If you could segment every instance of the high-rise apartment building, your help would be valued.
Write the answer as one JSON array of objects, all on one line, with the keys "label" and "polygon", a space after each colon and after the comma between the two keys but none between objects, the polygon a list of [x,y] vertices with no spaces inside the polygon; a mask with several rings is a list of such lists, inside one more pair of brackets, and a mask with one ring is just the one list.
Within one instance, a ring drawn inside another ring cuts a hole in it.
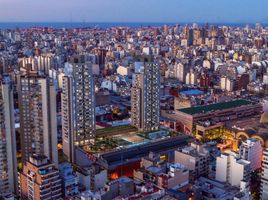
[{"label": "high-rise apartment building", "polygon": [[267,148],[263,150],[262,166],[261,183],[261,189],[260,187],[261,195],[261,199],[268,199],[268,150]]},{"label": "high-rise apartment building", "polygon": [[42,55],[34,57],[28,57],[20,58],[19,60],[19,64],[20,70],[21,72],[34,71],[38,72],[39,74],[43,74],[47,75],[49,74],[49,70],[53,68],[53,63],[54,55],[52,54],[44,54],[46,55]]},{"label": "high-rise apartment building", "polygon": [[55,88],[48,78],[34,74],[30,74],[28,75],[23,75],[18,77],[18,91],[19,97],[20,119],[21,140],[22,158],[23,162],[28,161],[31,155],[36,154],[46,155],[49,159],[57,164],[58,162],[57,139],[57,131],[56,108],[56,95]]},{"label": "high-rise apartment building", "polygon": [[83,56],[78,56],[72,58],[70,62],[65,71],[65,75],[62,79],[62,110],[62,127],[63,149],[64,154],[67,156],[70,162],[75,162],[75,146],[81,146],[88,145],[94,143],[95,137],[95,94],[94,82],[92,72],[91,64],[85,61]]},{"label": "high-rise apartment building", "polygon": [[175,70],[175,78],[182,82],[183,84],[185,81],[186,68],[184,63],[178,63],[177,65],[176,63]]},{"label": "high-rise apartment building", "polygon": [[222,78],[221,76],[220,82],[220,86],[222,90],[227,91],[233,91],[235,83],[233,79],[229,78],[230,77],[223,76]]},{"label": "high-rise apartment building", "polygon": [[133,84],[131,91],[131,119],[132,125],[136,127],[139,131],[146,132],[154,131],[159,129],[160,107],[159,109],[160,99],[160,78],[159,65],[153,61],[153,57],[147,56],[140,59],[145,65],[141,67],[140,73],[134,73]]},{"label": "high-rise apartment building", "polygon": [[197,76],[193,70],[192,68],[189,73],[186,74],[185,83],[191,85],[196,85],[197,83]]},{"label": "high-rise apartment building", "polygon": [[52,54],[49,54],[45,55],[37,56],[36,58],[38,70],[42,72],[47,75],[49,74],[49,70],[53,68],[53,56]]},{"label": "high-rise apartment building", "polygon": [[0,74],[7,73],[8,71],[8,59],[7,61],[6,57],[0,56]]},{"label": "high-rise apartment building", "polygon": [[14,118],[14,112],[13,91],[12,84],[9,76],[3,76],[0,81],[0,198],[10,193],[17,193],[17,170],[16,149],[15,129]]},{"label": "high-rise apartment building", "polygon": [[94,50],[94,52],[96,56],[96,60],[97,64],[99,64],[101,69],[104,69],[106,54],[107,54],[107,50],[102,48],[98,48]]},{"label": "high-rise apartment building", "polygon": [[240,158],[245,160],[250,161],[251,170],[254,171],[261,168],[262,152],[262,146],[259,140],[251,138],[247,140],[240,145],[239,152],[239,156]]},{"label": "high-rise apartment building", "polygon": [[56,168],[54,163],[48,161],[47,157],[42,155],[32,155],[27,162],[23,165],[23,169],[20,175],[20,196],[22,200],[43,200],[47,199],[52,200],[57,200],[62,199],[62,189],[61,180],[58,169]]}]

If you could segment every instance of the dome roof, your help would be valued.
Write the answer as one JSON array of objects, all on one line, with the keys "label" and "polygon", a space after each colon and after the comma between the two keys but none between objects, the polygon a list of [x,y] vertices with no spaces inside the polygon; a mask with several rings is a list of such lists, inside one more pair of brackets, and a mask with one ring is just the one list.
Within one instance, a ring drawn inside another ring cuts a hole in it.
[{"label": "dome roof", "polygon": [[268,112],[264,112],[261,116],[260,123],[264,124],[268,124]]}]

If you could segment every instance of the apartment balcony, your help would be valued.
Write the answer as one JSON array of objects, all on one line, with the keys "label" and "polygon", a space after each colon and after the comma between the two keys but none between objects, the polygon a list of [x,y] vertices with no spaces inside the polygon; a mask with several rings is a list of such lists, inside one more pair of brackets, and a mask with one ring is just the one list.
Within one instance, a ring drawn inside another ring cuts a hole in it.
[{"label": "apartment balcony", "polygon": [[54,169],[50,170],[42,169],[38,171],[40,172],[38,173],[42,176],[40,177],[44,177],[44,178],[48,176],[53,175],[58,173],[58,170]]},{"label": "apartment balcony", "polygon": [[61,179],[58,177],[60,176],[56,177],[52,177],[48,179],[42,181],[42,185],[45,186],[52,184],[59,183],[61,182]]}]

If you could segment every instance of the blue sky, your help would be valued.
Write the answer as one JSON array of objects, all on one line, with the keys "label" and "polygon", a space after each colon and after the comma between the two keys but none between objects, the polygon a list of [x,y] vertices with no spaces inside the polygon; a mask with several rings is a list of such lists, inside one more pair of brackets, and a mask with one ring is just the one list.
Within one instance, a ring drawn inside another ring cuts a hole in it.
[{"label": "blue sky", "polygon": [[16,22],[20,21],[24,22],[28,21],[33,22],[63,22],[75,21],[98,22],[215,22],[221,23],[225,22],[246,23],[254,23],[259,22],[264,23],[268,22],[268,0],[0,0],[0,21]]}]

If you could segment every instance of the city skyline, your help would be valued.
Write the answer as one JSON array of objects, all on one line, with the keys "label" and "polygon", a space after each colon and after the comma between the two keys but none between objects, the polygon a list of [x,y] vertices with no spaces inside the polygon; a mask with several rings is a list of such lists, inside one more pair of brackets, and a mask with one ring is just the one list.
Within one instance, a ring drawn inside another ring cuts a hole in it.
[{"label": "city skyline", "polygon": [[[113,1],[105,0],[100,4],[97,0],[89,1],[83,0],[64,2],[64,5],[62,0],[55,1],[49,0],[44,2],[30,0],[26,1],[16,0],[1,0],[0,17],[0,22],[94,22],[99,23],[103,22],[110,23],[108,22],[132,23],[136,22],[143,23],[176,23],[176,22],[180,23],[184,22],[189,23],[193,22],[200,23],[258,23],[265,23],[268,19],[268,14],[265,14],[265,9],[268,5],[268,2],[262,0],[252,1],[248,0],[244,1],[239,0],[213,1],[209,0],[195,1],[194,0],[182,1],[169,0],[164,2],[162,1],[157,3],[153,0],[144,1],[140,0],[136,1],[130,0],[127,3],[122,0],[117,0]],[[16,11],[16,15],[13,15],[14,11]],[[129,12],[129,10],[133,10],[133,12]]]},{"label": "city skyline", "polygon": [[268,200],[268,16],[266,9],[268,1],[260,0],[113,0],[45,0],[0,0],[0,200],[53,200],[62,199],[83,200],[140,199],[197,200],[201,199]]}]

